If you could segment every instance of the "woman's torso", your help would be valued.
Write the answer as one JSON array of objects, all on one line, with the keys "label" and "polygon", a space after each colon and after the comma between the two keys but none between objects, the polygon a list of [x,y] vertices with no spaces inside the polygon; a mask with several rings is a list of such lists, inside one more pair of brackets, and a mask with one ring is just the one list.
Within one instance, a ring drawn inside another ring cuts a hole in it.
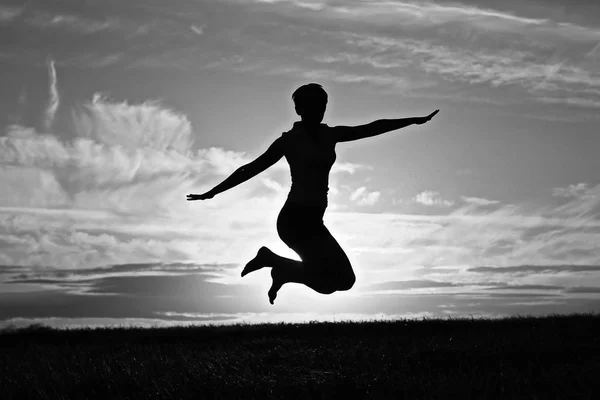
[{"label": "woman's torso", "polygon": [[327,206],[328,180],[330,171],[336,159],[335,148],[335,143],[327,131],[329,127],[325,124],[320,124],[318,132],[307,132],[303,127],[301,122],[295,122],[293,129],[283,134],[284,142],[284,154],[290,166],[292,184],[288,197],[288,201],[297,204],[317,206]]}]

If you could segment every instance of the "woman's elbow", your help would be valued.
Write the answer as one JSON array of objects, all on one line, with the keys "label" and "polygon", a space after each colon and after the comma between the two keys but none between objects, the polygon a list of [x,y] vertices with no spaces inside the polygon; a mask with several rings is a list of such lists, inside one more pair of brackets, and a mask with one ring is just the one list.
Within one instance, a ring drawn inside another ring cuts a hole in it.
[{"label": "woman's elbow", "polygon": [[261,170],[254,165],[248,164],[247,164],[237,169],[235,173],[241,177],[245,180],[249,179],[255,176],[261,172],[263,170]]}]

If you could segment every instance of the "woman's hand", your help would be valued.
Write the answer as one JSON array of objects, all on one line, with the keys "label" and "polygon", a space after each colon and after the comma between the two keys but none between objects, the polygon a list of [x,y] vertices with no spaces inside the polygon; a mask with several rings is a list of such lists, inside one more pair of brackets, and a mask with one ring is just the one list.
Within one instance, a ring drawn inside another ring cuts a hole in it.
[{"label": "woman's hand", "polygon": [[203,194],[188,194],[187,196],[187,200],[190,201],[199,200],[203,200],[210,199],[214,197],[214,194],[209,191]]},{"label": "woman's hand", "polygon": [[439,111],[439,110],[440,109],[436,110],[427,116],[425,117],[421,117],[415,118],[415,124],[421,125],[431,120]]}]

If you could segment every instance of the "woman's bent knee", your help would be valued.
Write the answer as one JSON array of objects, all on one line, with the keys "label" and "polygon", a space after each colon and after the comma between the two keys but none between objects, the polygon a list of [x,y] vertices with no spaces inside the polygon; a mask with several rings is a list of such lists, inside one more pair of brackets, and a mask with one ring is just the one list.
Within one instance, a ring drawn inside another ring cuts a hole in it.
[{"label": "woman's bent knee", "polygon": [[345,291],[350,290],[353,286],[356,280],[355,276],[352,272],[352,274],[348,276],[339,282],[337,289],[339,291]]},{"label": "woman's bent knee", "polygon": [[313,289],[319,293],[324,294],[331,294],[338,290],[337,283],[328,279],[325,279],[321,276],[313,276],[306,280],[305,284]]},{"label": "woman's bent knee", "polygon": [[355,278],[353,274],[352,276],[346,277],[342,279],[336,279],[335,281],[329,280],[321,281],[313,283],[309,286],[321,294],[331,294],[337,291],[346,291],[351,289],[355,282]]}]

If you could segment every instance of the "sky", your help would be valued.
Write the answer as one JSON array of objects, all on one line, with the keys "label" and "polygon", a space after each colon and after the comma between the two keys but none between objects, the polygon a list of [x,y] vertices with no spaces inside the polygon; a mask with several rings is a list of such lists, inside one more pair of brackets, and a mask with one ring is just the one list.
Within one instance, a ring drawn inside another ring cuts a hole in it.
[{"label": "sky", "polygon": [[[397,319],[401,318],[492,317],[598,312],[600,305],[600,4],[594,0],[421,1],[277,0],[106,0],[2,1],[0,12],[0,328],[38,323],[57,327],[118,325],[163,326],[169,325]],[[290,187],[289,167],[284,159],[251,180],[204,202],[186,202],[187,193],[203,193],[255,158],[298,119],[290,96],[298,86],[312,82],[321,83],[330,96],[324,122],[331,126],[364,124],[374,120],[424,116],[436,109],[442,110],[431,122],[336,146],[337,158],[330,179],[329,206],[323,221],[348,254],[358,280],[351,290],[324,296],[296,283],[283,286],[274,305],[269,305],[270,270],[262,269],[241,279],[240,272],[263,244],[283,256],[299,259],[277,236],[275,222]]]}]

